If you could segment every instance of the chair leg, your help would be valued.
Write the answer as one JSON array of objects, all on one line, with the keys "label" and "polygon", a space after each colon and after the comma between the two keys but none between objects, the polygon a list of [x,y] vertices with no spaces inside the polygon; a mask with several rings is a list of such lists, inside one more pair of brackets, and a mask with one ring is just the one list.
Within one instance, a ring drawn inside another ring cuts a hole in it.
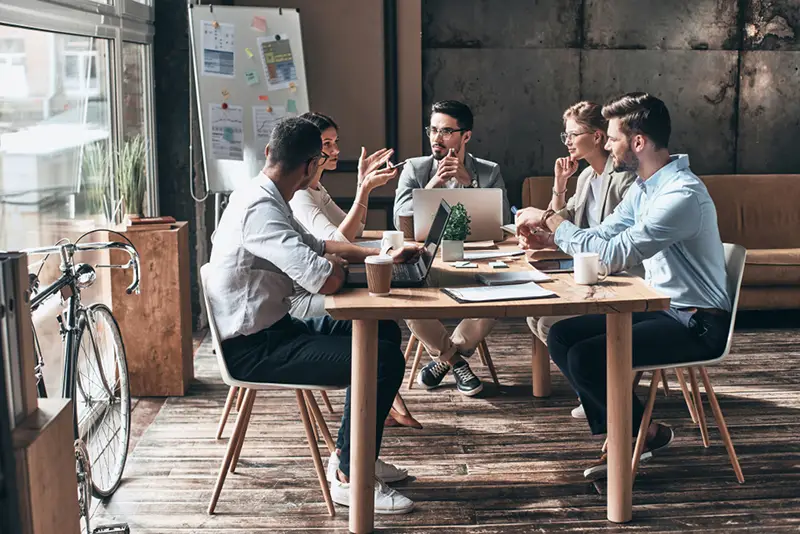
[{"label": "chair leg", "polygon": [[404,357],[405,361],[408,362],[410,356],[414,349],[415,345],[418,341],[418,340],[414,334],[411,334],[405,350]]},{"label": "chair leg", "polygon": [[[222,463],[207,511],[209,515],[213,514],[226,478],[229,467],[239,442],[239,438],[243,432],[246,425],[246,418],[239,416],[237,420],[234,430],[229,440],[225,456]],[[252,396],[255,392],[249,389],[245,394],[246,399]]]},{"label": "chair leg", "polygon": [[730,460],[738,481],[740,484],[744,483],[744,477],[723,415],[715,393],[709,379],[707,371],[705,367],[699,367],[699,371],[702,378],[703,384],[720,431],[721,436],[727,450]]},{"label": "chair leg", "polygon": [[[330,517],[335,517],[335,511],[329,489],[316,440],[314,438],[312,430],[312,426],[306,404],[308,396],[304,402],[304,394],[300,389],[295,390],[297,402],[300,413],[304,426],[307,440],[318,478],[328,510]],[[312,397],[313,406],[317,406]]]},{"label": "chair leg", "polygon": [[705,448],[709,448],[709,440],[703,405],[702,399],[693,367],[687,367],[691,386],[699,423],[703,445]]},{"label": "chair leg", "polygon": [[244,418],[245,425],[240,435],[237,445],[230,467],[230,472],[235,474],[235,471],[238,466],[238,462],[249,425],[256,396],[256,392],[254,389],[249,402],[250,403],[243,403],[242,411],[239,415],[239,418]]},{"label": "chair leg", "polygon": [[632,475],[631,480],[633,485],[637,472],[642,452],[643,453],[646,440],[647,432],[651,420],[653,408],[658,388],[659,379],[663,376],[663,370],[655,370],[653,374],[647,402],[640,426],[632,459]]},{"label": "chair leg", "polygon": [[237,412],[241,412],[243,400],[244,400],[244,395],[245,391],[243,390],[246,388],[238,388],[238,394],[236,402],[236,408]]},{"label": "chair leg", "polygon": [[602,447],[601,450],[603,453],[607,452],[608,442],[608,438],[606,438]]},{"label": "chair leg", "polygon": [[481,364],[485,367],[488,365],[485,353],[482,349],[482,341],[478,346],[477,348],[479,357]]},{"label": "chair leg", "polygon": [[422,353],[423,349],[423,344],[417,340],[416,352],[415,355],[410,372],[407,384],[407,390],[411,390],[419,367]]},{"label": "chair leg", "polygon": [[313,392],[309,391],[305,391],[303,392],[307,399],[311,414],[315,420],[330,453],[333,453],[335,449],[335,442],[333,441],[330,433],[321,411],[313,396]]},{"label": "chair leg", "polygon": [[488,367],[493,380],[495,386],[499,387],[500,386],[496,371],[489,351],[487,343],[486,344],[485,340],[480,342],[478,346],[478,351],[482,358],[485,362]]},{"label": "chair leg", "polygon": [[697,424],[698,420],[695,405],[685,379],[683,369],[681,368],[675,368],[676,374],[683,396],[691,417],[693,423]]},{"label": "chair leg", "polygon": [[218,426],[217,432],[215,436],[217,440],[221,439],[222,434],[225,426],[234,401],[238,387],[231,386],[229,390],[226,400],[223,412],[220,419]]},{"label": "chair leg", "polygon": [[322,390],[324,391],[320,391],[321,396],[325,405],[327,409],[330,414],[334,414],[335,412],[329,399],[326,391]]},{"label": "chair leg", "polygon": [[643,371],[640,371],[635,374],[633,382],[633,389],[635,389],[639,384],[641,380],[643,375]]},{"label": "chair leg", "polygon": [[670,392],[667,379],[666,372],[665,370],[661,370],[661,381],[663,386],[664,394],[665,397],[668,397]]},{"label": "chair leg", "polygon": [[[311,427],[315,438],[318,443],[320,439],[320,435],[318,430],[317,423],[315,417],[311,417]],[[305,401],[307,405],[307,409],[311,414],[311,408],[307,396],[304,394]]]}]

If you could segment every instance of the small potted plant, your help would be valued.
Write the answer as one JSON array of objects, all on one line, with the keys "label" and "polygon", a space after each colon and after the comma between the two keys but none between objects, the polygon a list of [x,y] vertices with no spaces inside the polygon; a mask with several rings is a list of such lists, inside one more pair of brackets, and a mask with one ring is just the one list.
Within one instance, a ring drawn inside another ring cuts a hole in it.
[{"label": "small potted plant", "polygon": [[143,136],[137,135],[125,141],[122,147],[116,154],[116,182],[119,194],[123,202],[125,215],[129,218],[142,216],[144,209],[144,199],[146,191],[146,164],[147,148]]},{"label": "small potted plant", "polygon": [[471,221],[466,209],[462,203],[458,203],[452,207],[449,219],[443,235],[442,246],[442,260],[447,262],[463,260],[464,255],[464,242],[470,233],[470,223]]}]

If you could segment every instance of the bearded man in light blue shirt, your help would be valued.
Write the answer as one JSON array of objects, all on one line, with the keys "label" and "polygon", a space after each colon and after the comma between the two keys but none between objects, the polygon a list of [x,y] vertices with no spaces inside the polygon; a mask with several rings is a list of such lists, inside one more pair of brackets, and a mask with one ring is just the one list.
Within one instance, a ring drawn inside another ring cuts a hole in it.
[{"label": "bearded man in light blue shirt", "polygon": [[[629,93],[603,106],[603,116],[609,120],[607,148],[613,156],[615,171],[636,171],[638,177],[615,210],[601,225],[583,230],[549,210],[528,208],[517,213],[516,222],[522,247],[537,248],[554,244],[566,253],[595,252],[611,272],[621,272],[642,262],[647,283],[672,300],[669,311],[633,313],[632,354],[634,366],[689,362],[717,358],[724,350],[730,321],[731,299],[726,290],[726,274],[723,248],[719,233],[715,206],[705,186],[690,169],[688,155],[670,155],[667,148],[671,131],[670,115],[664,102],[647,93]],[[592,433],[606,433],[606,321],[604,315],[589,315],[562,321],[552,327],[547,342],[552,358],[579,394]],[[652,423],[648,428],[644,458],[668,446],[674,438],[674,432],[664,424]],[[606,475],[606,462],[602,460],[584,472],[586,478],[600,478]],[[633,429],[636,436],[644,408],[634,394],[633,411]]]}]

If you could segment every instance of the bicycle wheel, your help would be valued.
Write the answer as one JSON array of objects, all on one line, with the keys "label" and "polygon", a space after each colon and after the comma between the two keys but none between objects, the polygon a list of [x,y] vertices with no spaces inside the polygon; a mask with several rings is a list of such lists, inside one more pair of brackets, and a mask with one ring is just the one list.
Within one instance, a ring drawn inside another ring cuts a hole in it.
[{"label": "bicycle wheel", "polygon": [[80,325],[76,341],[74,406],[75,414],[76,438],[84,441],[87,449],[92,477],[92,488],[96,496],[103,498],[110,496],[119,486],[126,460],[130,433],[130,393],[125,351],[118,325],[109,308],[101,304],[95,304],[81,310]]}]

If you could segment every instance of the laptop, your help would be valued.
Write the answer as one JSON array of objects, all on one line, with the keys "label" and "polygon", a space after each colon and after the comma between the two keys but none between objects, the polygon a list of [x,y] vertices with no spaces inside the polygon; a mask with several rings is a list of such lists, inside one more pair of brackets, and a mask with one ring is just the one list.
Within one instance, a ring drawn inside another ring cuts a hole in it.
[{"label": "laptop", "polygon": [[[420,256],[415,263],[393,264],[393,270],[391,287],[422,287],[429,273],[443,236],[451,211],[450,206],[445,200],[441,200]],[[344,287],[367,287],[366,268],[364,264],[350,264]]]},{"label": "laptop", "polygon": [[477,188],[436,188],[432,189],[413,189],[412,194],[412,208],[414,216],[414,236],[416,241],[424,241],[427,237],[441,200],[445,200],[450,206],[460,203],[464,205],[471,220],[470,228],[471,232],[466,241],[499,241],[503,239],[503,190],[498,188],[485,189]]}]

